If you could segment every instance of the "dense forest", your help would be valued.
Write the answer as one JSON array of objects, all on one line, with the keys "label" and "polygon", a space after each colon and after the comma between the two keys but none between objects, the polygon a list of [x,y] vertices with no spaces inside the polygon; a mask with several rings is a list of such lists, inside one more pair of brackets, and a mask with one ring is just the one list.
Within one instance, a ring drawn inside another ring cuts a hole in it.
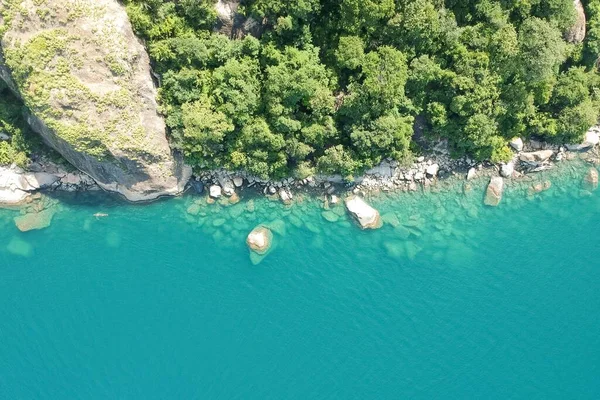
[{"label": "dense forest", "polygon": [[[600,99],[597,62],[600,51],[600,0],[586,1],[587,33],[583,43],[568,36],[578,17],[572,0],[247,0],[242,2],[206,0],[124,0],[135,33],[146,43],[160,88],[159,101],[167,122],[173,146],[181,151],[196,170],[219,167],[245,170],[259,177],[279,178],[292,175],[301,178],[317,173],[339,173],[348,178],[389,158],[404,162],[425,143],[447,139],[453,157],[468,155],[477,160],[506,161],[513,156],[506,142],[515,136],[539,138],[558,143],[580,141],[584,132],[597,121]],[[20,156],[25,150],[16,134],[12,144],[0,141],[0,159]],[[237,11],[231,21],[224,21],[218,9],[231,6]],[[14,112],[0,114],[0,124],[14,118]]]}]

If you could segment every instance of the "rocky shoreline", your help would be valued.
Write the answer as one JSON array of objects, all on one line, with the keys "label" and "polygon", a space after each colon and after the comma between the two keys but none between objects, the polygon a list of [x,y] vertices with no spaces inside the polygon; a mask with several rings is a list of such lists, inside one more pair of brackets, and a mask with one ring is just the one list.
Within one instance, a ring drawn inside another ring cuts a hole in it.
[{"label": "rocky shoreline", "polygon": [[394,161],[385,161],[352,182],[344,182],[341,176],[317,176],[300,179],[289,178],[281,181],[269,181],[256,178],[243,173],[221,170],[209,172],[193,177],[190,185],[199,195],[205,191],[213,201],[229,197],[234,203],[240,200],[237,193],[248,188],[271,198],[279,198],[282,202],[287,204],[292,202],[296,193],[307,193],[319,196],[328,196],[328,200],[334,203],[342,196],[351,194],[364,196],[384,192],[415,192],[421,189],[436,185],[437,181],[453,177],[463,177],[467,182],[478,177],[490,177],[492,187],[496,192],[497,200],[487,199],[491,206],[499,204],[505,180],[519,180],[536,173],[552,169],[559,163],[582,157],[594,166],[600,164],[600,126],[595,126],[586,133],[584,141],[579,144],[559,145],[533,140],[525,141],[517,137],[509,142],[513,152],[513,158],[509,163],[495,164],[487,162],[476,162],[468,157],[457,159],[451,159],[446,143],[440,143],[426,156],[418,156],[410,166],[403,166]]},{"label": "rocky shoreline", "polygon": [[[505,180],[518,180],[532,174],[553,168],[558,163],[582,157],[593,165],[600,165],[600,126],[596,126],[587,131],[583,143],[560,146],[533,140],[525,142],[517,137],[509,143],[515,155],[509,163],[498,164],[476,162],[467,157],[451,159],[446,142],[438,143],[427,156],[418,156],[410,166],[400,165],[394,161],[385,161],[352,182],[344,182],[341,176],[316,176],[303,179],[290,178],[280,181],[263,180],[244,173],[221,170],[207,172],[192,177],[188,185],[188,191],[207,195],[209,202],[222,201],[234,204],[239,201],[241,192],[249,190],[290,205],[296,194],[305,193],[317,196],[326,196],[328,201],[335,205],[341,197],[352,195],[365,196],[383,192],[413,192],[435,185],[438,181],[453,177],[464,177],[466,182],[477,177],[490,177],[491,181],[485,203],[492,206],[499,205]],[[91,177],[80,171],[69,171],[64,167],[48,160],[38,160],[31,163],[26,170],[16,166],[0,167],[0,206],[17,207],[30,202],[33,194],[40,191],[66,191],[71,192],[101,190]],[[532,188],[535,192],[541,188]]]}]

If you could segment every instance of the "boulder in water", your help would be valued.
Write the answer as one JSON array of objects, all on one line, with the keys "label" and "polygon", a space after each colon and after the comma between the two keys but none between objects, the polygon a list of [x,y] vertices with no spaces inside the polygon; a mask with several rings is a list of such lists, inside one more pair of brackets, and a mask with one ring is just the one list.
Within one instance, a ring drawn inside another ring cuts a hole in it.
[{"label": "boulder in water", "polygon": [[273,236],[271,231],[266,227],[261,225],[255,228],[251,231],[247,237],[246,243],[251,250],[256,253],[262,255],[266,254],[269,250],[271,246]]},{"label": "boulder in water", "polygon": [[345,204],[348,211],[359,224],[362,229],[376,229],[381,227],[382,223],[379,212],[368,204],[359,196],[351,196],[345,199]]},{"label": "boulder in water", "polygon": [[492,177],[488,186],[486,192],[484,203],[489,206],[498,206],[502,198],[503,191],[504,187],[504,182],[502,177]]},{"label": "boulder in water", "polygon": [[222,194],[222,190],[220,186],[218,185],[212,185],[209,190],[209,194],[211,198],[217,199],[217,198],[221,197]]}]

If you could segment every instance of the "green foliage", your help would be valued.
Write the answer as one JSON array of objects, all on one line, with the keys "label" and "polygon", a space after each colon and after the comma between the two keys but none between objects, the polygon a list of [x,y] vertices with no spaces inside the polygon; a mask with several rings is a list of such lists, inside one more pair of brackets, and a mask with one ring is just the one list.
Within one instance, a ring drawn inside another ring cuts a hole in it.
[{"label": "green foliage", "polygon": [[317,172],[342,175],[348,179],[387,158],[402,160],[409,159],[414,117],[424,117],[426,134],[433,140],[447,139],[455,155],[469,155],[477,160],[506,161],[513,156],[506,142],[514,136],[535,136],[554,141],[577,141],[597,119],[599,82],[595,65],[600,53],[600,0],[587,1],[588,35],[582,46],[567,45],[562,36],[576,19],[572,0],[293,0],[248,0],[241,3],[239,13],[263,23],[264,35],[233,40],[211,30],[215,16],[211,0],[129,0],[126,5],[136,32],[147,41],[155,70],[162,76],[160,98],[174,142],[196,168],[224,167],[245,170],[262,177],[308,176]]}]

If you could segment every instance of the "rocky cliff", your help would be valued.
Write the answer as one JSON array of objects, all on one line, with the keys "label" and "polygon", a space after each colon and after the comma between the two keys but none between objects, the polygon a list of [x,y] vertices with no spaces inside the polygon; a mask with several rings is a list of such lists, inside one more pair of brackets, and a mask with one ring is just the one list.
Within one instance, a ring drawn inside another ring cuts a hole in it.
[{"label": "rocky cliff", "polygon": [[90,175],[103,189],[119,192],[132,201],[150,200],[161,196],[181,192],[191,172],[178,157],[173,155],[167,141],[165,124],[157,109],[155,88],[151,78],[149,60],[144,48],[134,35],[124,9],[116,0],[5,0],[0,3],[0,33],[1,37],[0,76],[24,101],[29,110],[28,121],[44,140],[75,166]]}]

